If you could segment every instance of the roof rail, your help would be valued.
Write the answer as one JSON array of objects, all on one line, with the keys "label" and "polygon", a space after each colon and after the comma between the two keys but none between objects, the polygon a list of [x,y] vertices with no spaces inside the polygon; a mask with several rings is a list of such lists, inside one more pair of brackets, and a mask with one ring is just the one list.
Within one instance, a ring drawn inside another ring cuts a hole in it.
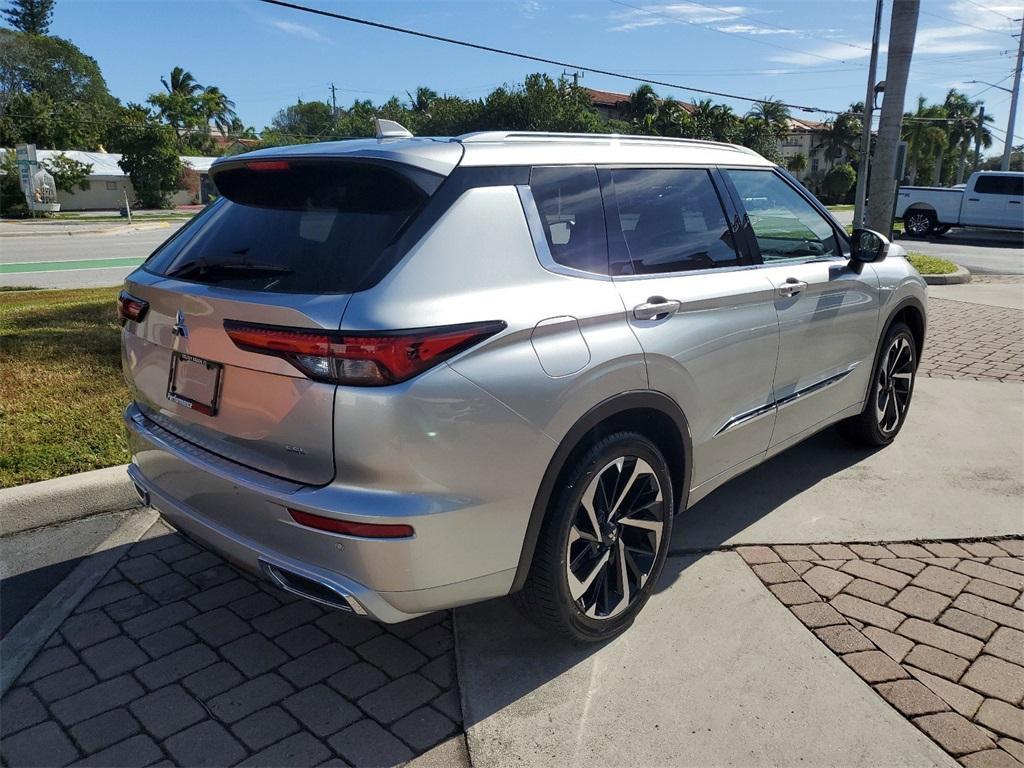
[{"label": "roof rail", "polygon": [[676,144],[720,147],[757,155],[755,151],[744,146],[714,141],[697,139],[627,134],[570,133],[513,131],[483,131],[460,135],[450,140],[462,143],[492,143],[512,141],[556,141],[560,140],[575,141],[613,141],[631,143],[671,143]]}]

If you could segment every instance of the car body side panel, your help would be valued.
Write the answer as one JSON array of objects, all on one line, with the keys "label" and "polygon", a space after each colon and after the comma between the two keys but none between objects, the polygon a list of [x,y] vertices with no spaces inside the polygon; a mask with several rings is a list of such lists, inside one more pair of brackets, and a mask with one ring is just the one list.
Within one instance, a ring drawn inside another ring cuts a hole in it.
[{"label": "car body side panel", "polygon": [[[469,188],[436,223],[426,238],[389,275],[370,291],[353,295],[342,324],[347,330],[410,327],[492,320],[507,322],[508,330],[449,362],[452,367],[558,442],[592,406],[620,392],[646,388],[648,383],[642,351],[626,322],[623,304],[611,280],[563,275],[547,271],[539,263],[516,186]],[[590,359],[569,374],[553,368],[554,376],[544,369],[532,340],[538,323],[552,318],[576,318],[545,333],[563,334],[577,364],[584,360],[578,340],[581,333]],[[344,438],[339,436],[337,450],[342,455]]]}]

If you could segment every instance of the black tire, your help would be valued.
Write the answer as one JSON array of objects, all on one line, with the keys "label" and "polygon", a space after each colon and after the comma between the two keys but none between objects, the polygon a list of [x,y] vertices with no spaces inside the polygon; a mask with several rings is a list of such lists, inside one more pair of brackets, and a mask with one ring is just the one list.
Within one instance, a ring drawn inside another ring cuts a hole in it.
[{"label": "black tire", "polygon": [[949,232],[951,228],[951,225],[945,224],[937,224],[933,229],[933,234],[941,236]]},{"label": "black tire", "polygon": [[856,416],[844,420],[837,425],[841,433],[854,443],[872,447],[881,447],[891,444],[903,427],[911,403],[918,361],[915,340],[910,328],[902,322],[896,322],[889,329],[879,351],[872,373],[867,400],[863,411]]},{"label": "black tire", "polygon": [[[600,642],[617,636],[628,628],[651,595],[664,566],[671,536],[674,501],[670,474],[661,452],[649,439],[635,432],[619,432],[604,438],[569,460],[560,491],[553,498],[542,526],[528,577],[522,590],[513,596],[515,604],[528,619],[545,629],[579,643]],[[606,531],[590,540],[579,535],[594,529],[583,499],[595,487],[591,505],[599,529]],[[575,576],[591,573],[590,584],[576,599],[573,595],[587,580]],[[653,531],[634,523],[661,523],[660,537]],[[611,553],[617,552],[622,559],[611,560]],[[651,500],[660,490],[660,502]],[[609,516],[609,505],[617,514]],[[623,517],[631,523],[617,523]],[[618,565],[626,562],[625,571]]]},{"label": "black tire", "polygon": [[934,214],[930,211],[916,210],[906,212],[903,218],[904,230],[905,234],[909,237],[916,238],[925,238],[933,232],[937,222]]}]

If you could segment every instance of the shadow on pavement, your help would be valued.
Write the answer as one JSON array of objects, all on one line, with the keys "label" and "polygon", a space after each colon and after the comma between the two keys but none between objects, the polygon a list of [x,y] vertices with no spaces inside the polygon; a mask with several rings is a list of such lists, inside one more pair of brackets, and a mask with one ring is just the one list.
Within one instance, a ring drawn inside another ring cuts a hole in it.
[{"label": "shadow on pavement", "polygon": [[[324,608],[280,591],[157,523],[108,573],[52,635],[0,702],[1,756],[3,766],[67,765],[85,758],[94,765],[141,766],[165,759],[176,765],[226,765],[311,766],[340,758],[350,766],[396,766],[444,744],[451,755],[451,737],[461,733],[461,712],[456,679],[450,612],[436,613],[396,625],[383,625]],[[4,599],[21,581],[52,585],[54,573],[72,568],[78,557],[25,569],[4,586]]]}]

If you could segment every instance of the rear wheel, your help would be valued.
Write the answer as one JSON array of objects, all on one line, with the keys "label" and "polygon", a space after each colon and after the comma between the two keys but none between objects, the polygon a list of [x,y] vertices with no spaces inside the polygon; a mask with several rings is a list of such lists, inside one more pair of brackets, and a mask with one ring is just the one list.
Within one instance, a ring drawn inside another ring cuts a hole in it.
[{"label": "rear wheel", "polygon": [[905,215],[903,220],[905,233],[909,236],[917,238],[923,238],[929,235],[934,229],[936,222],[935,215],[928,211],[912,211]]},{"label": "rear wheel", "polygon": [[838,425],[842,433],[853,441],[863,445],[878,447],[887,445],[893,441],[903,426],[911,401],[916,374],[917,362],[915,340],[908,326],[899,321],[889,329],[876,363],[867,404],[861,414],[843,421]]},{"label": "rear wheel", "polygon": [[651,594],[663,568],[672,528],[673,494],[669,472],[662,454],[652,442],[638,433],[620,432],[600,440],[576,459],[568,469],[562,489],[549,508],[525,586],[514,598],[521,611],[535,623],[578,642],[595,642],[611,638],[628,628]]}]

